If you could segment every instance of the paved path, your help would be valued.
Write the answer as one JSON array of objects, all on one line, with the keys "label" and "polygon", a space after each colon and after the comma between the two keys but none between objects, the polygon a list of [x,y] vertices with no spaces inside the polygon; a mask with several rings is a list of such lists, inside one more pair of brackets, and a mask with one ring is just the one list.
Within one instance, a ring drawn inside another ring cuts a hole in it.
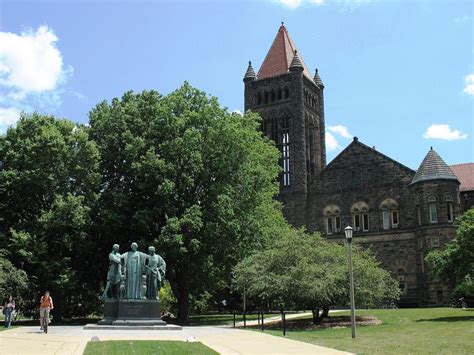
[{"label": "paved path", "polygon": [[81,355],[87,343],[92,337],[96,336],[101,340],[164,340],[199,341],[222,354],[325,354],[332,355],[348,353],[332,349],[254,331],[220,327],[183,327],[183,331],[144,331],[122,330],[84,330],[79,326],[50,326],[48,334],[43,334],[38,327],[22,327],[0,332],[0,354],[4,355],[17,354],[73,354]]},{"label": "paved path", "polygon": [[[286,314],[286,320],[288,320],[292,319],[312,316],[312,312],[304,312],[300,313],[292,313]],[[278,322],[282,321],[281,320],[281,315],[275,315],[275,316],[264,318],[264,324]],[[254,326],[260,324],[257,320],[246,320],[246,325],[249,326]],[[242,327],[244,326],[244,322],[242,321],[240,321],[235,323],[237,327]],[[345,310],[330,310],[329,313],[331,314],[344,311]],[[231,327],[234,325],[232,324],[227,324],[222,326],[226,327]],[[241,319],[243,315],[239,315],[239,319]]]},{"label": "paved path", "polygon": [[[304,313],[296,313],[286,314],[286,320],[288,320],[303,317],[310,316],[313,314],[310,312],[306,312]],[[274,315],[276,316],[269,317],[265,317],[264,320],[264,324],[278,322],[282,321],[281,320],[281,315]],[[254,326],[260,324],[258,320],[246,320],[246,325],[249,326]],[[240,321],[235,323],[237,327],[242,327],[244,326],[244,322],[242,321]],[[231,327],[234,325],[230,324],[226,324],[225,327]],[[242,315],[239,315],[239,319],[242,319]]]}]

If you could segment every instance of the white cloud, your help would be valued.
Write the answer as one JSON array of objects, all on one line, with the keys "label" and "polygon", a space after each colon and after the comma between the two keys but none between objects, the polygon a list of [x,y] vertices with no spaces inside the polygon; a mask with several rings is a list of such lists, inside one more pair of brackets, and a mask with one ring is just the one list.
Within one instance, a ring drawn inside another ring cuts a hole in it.
[{"label": "white cloud", "polygon": [[470,74],[465,77],[465,86],[463,92],[469,95],[474,95],[474,74]]},{"label": "white cloud", "polygon": [[298,7],[302,4],[302,0],[277,0],[277,2],[289,8],[294,9]]},{"label": "white cloud", "polygon": [[9,126],[15,123],[19,119],[20,115],[20,114],[16,109],[11,107],[7,108],[1,108],[0,106],[0,128],[3,126]]},{"label": "white cloud", "polygon": [[456,129],[452,130],[448,124],[431,124],[423,135],[424,139],[430,139],[453,140],[457,140],[466,139],[468,135]]},{"label": "white cloud", "polygon": [[0,32],[0,109],[2,113],[1,125],[12,124],[11,120],[19,115],[12,113],[21,111],[30,112],[35,110],[52,112],[62,104],[62,97],[67,91],[63,86],[73,73],[73,68],[69,65],[64,65],[63,57],[57,46],[58,38],[52,29],[44,25],[35,30],[29,28],[19,34],[8,32]]},{"label": "white cloud", "polygon": [[366,4],[377,0],[272,0],[275,2],[291,9],[295,9],[303,5],[316,6],[320,6],[326,4],[335,4],[343,8],[354,8],[364,4]]},{"label": "white cloud", "polygon": [[332,151],[336,150],[340,148],[340,146],[337,140],[333,134],[327,131],[326,132],[325,139],[326,147],[328,151]]},{"label": "white cloud", "polygon": [[241,110],[239,109],[235,109],[231,112],[234,113],[238,114],[242,116],[243,114]]},{"label": "white cloud", "polygon": [[20,91],[27,92],[40,92],[55,89],[64,78],[66,72],[63,67],[63,59],[61,53],[56,46],[58,38],[51,29],[46,26],[40,26],[36,32],[29,30],[23,32],[19,35],[14,33],[4,32],[0,32],[0,85],[14,88]]},{"label": "white cloud", "polygon": [[334,126],[328,126],[328,130],[334,133],[336,133],[345,138],[352,138],[352,136],[349,132],[347,127],[340,125],[336,125]]}]

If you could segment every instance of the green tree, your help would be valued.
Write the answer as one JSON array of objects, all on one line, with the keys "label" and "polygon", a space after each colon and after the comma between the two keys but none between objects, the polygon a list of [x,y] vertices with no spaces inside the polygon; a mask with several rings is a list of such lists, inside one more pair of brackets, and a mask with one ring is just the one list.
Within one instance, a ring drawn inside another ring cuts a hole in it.
[{"label": "green tree", "polygon": [[99,210],[95,220],[96,232],[102,244],[100,251],[105,254],[115,241],[128,250],[131,241],[137,241],[142,249],[153,243],[166,260],[168,267],[167,276],[178,302],[178,319],[188,321],[190,298],[226,287],[230,280],[232,267],[240,260],[275,235],[281,226],[286,224],[273,197],[277,192],[278,152],[272,143],[258,132],[259,118],[256,114],[235,115],[220,107],[216,98],[211,97],[185,83],[182,87],[166,96],[162,96],[154,91],[145,91],[139,94],[125,93],[122,98],[98,104],[90,113],[91,135],[98,145],[101,156],[102,183]]},{"label": "green tree", "polygon": [[441,250],[432,251],[427,255],[426,260],[431,267],[431,272],[433,276],[438,277],[452,284],[456,287],[455,292],[468,297],[474,297],[474,209],[469,209],[465,214],[458,218],[456,222],[458,226],[456,237]]},{"label": "green tree", "polygon": [[[324,240],[318,234],[308,235],[302,231],[288,230],[281,238],[273,243],[270,247],[247,258],[238,264],[234,270],[234,281],[239,289],[246,287],[247,294],[255,299],[280,304],[289,309],[313,309],[315,313],[315,322],[319,317],[319,309],[323,309],[323,315],[327,316],[330,306],[339,305],[347,305],[349,301],[348,258],[347,246]],[[356,303],[361,306],[370,306],[387,299],[398,299],[400,291],[396,282],[369,251],[361,249],[354,244],[353,253],[353,260]]]},{"label": "green tree", "polygon": [[10,261],[5,258],[5,252],[0,250],[0,302],[3,302],[3,298],[5,298],[12,295],[16,301],[23,298],[23,296],[26,292],[28,285],[28,278],[26,272],[22,270],[15,267]]},{"label": "green tree", "polygon": [[84,262],[92,252],[87,249],[90,224],[90,216],[97,199],[100,179],[99,169],[99,156],[95,143],[90,140],[87,127],[77,125],[67,120],[34,113],[30,115],[23,114],[16,127],[8,129],[6,135],[0,136],[0,214],[3,218],[5,236],[0,242],[0,247],[8,251],[6,256],[16,266],[26,271],[29,277],[29,288],[35,291],[34,298],[38,297],[40,292],[49,289],[55,299],[55,317],[61,318],[63,313],[70,314],[75,311],[82,296],[87,299],[88,279],[82,271],[88,269]]}]

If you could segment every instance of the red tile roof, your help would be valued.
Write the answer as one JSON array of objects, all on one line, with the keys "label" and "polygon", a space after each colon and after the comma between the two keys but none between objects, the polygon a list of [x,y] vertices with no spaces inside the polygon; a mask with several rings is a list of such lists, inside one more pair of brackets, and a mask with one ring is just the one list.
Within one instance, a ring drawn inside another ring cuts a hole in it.
[{"label": "red tile roof", "polygon": [[462,191],[469,191],[474,190],[474,163],[466,163],[464,164],[450,165],[451,169],[458,178],[461,184],[459,188],[461,192]]},{"label": "red tile roof", "polygon": [[[257,74],[258,79],[265,78],[287,73],[294,56],[295,50],[297,50],[296,46],[289,35],[287,30],[284,25],[281,25],[269,51],[266,56]],[[307,78],[313,81],[311,74],[301,56],[301,52],[298,50],[304,69],[303,72]]]}]

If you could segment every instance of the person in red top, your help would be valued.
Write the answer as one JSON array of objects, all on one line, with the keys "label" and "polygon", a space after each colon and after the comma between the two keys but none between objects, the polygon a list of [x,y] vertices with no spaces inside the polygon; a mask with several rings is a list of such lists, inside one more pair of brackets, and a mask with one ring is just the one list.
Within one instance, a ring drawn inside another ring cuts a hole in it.
[{"label": "person in red top", "polygon": [[45,291],[44,295],[41,297],[40,302],[40,322],[41,330],[43,330],[43,318],[47,318],[49,322],[49,312],[54,308],[52,296],[51,298],[49,291]]}]

